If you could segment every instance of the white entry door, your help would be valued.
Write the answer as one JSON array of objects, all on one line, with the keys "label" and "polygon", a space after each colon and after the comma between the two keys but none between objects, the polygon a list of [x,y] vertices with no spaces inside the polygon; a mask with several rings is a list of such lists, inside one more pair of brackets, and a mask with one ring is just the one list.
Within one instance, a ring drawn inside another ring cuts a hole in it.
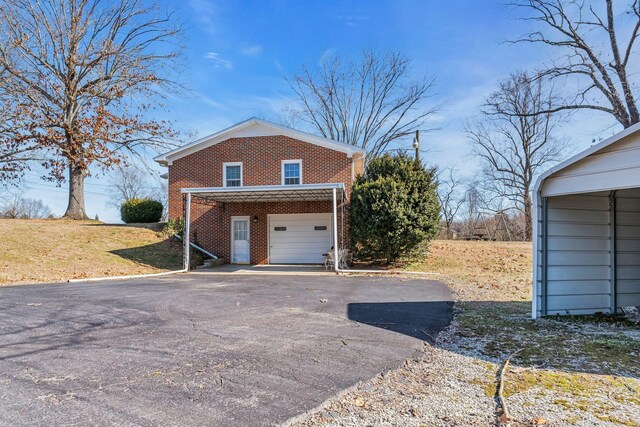
[{"label": "white entry door", "polygon": [[249,217],[232,217],[231,222],[231,263],[240,264],[246,264],[250,263],[249,224],[250,224]]},{"label": "white entry door", "polygon": [[321,264],[324,260],[323,254],[327,253],[332,245],[332,230],[331,223],[332,215],[328,213],[317,213],[313,214],[275,214],[269,215],[269,263],[274,264]]}]

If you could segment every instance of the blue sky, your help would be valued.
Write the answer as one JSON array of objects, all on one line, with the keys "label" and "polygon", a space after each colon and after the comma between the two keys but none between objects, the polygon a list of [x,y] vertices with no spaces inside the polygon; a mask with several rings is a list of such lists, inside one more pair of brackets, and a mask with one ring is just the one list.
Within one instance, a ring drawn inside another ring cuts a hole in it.
[{"label": "blue sky", "polygon": [[[428,150],[424,157],[429,163],[443,167],[455,165],[463,175],[472,176],[477,170],[477,162],[469,155],[470,146],[463,133],[465,123],[476,115],[483,100],[511,71],[534,68],[556,54],[540,47],[505,43],[527,31],[527,23],[517,19],[518,12],[498,1],[489,0],[353,1],[308,1],[170,0],[162,3],[163,7],[176,10],[178,18],[186,28],[184,66],[180,79],[189,90],[188,94],[168,98],[164,103],[168,112],[158,112],[159,116],[173,120],[179,130],[201,137],[253,116],[275,119],[295,100],[284,78],[298,72],[303,64],[314,66],[325,55],[338,54],[342,57],[355,57],[365,48],[399,51],[412,60],[412,73],[418,76],[426,73],[436,78],[434,103],[444,103],[444,109],[432,118],[431,126],[439,129],[422,136]],[[572,143],[572,151],[585,148],[596,138],[609,136],[619,129],[611,118],[603,114],[579,113],[560,132]],[[119,213],[106,204],[109,191],[108,176],[98,176],[87,181],[87,213],[107,222],[119,222]],[[59,215],[65,211],[67,195],[65,188],[55,188],[54,184],[38,182],[36,172],[27,175],[28,188],[25,196],[43,199]],[[151,160],[148,155],[148,165],[160,170]]]}]

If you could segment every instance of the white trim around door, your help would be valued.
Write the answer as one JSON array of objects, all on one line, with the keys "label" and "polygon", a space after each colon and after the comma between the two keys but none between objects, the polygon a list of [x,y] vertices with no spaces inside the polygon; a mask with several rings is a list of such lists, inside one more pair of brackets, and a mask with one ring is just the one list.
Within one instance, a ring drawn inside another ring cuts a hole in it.
[{"label": "white trim around door", "polygon": [[251,259],[250,252],[250,216],[232,216],[230,224],[230,238],[231,258],[230,263],[235,264],[249,264]]}]

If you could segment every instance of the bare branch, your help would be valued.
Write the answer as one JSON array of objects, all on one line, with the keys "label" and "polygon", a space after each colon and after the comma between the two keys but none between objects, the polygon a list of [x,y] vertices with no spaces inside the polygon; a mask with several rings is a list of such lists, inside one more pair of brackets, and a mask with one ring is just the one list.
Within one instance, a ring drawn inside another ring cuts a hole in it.
[{"label": "bare branch", "polygon": [[[546,113],[566,110],[587,109],[605,112],[611,115],[625,128],[639,122],[640,116],[637,105],[638,94],[633,90],[638,86],[638,82],[631,79],[636,76],[627,69],[630,57],[636,52],[636,43],[640,29],[640,9],[637,0],[615,13],[613,0],[605,0],[603,7],[587,6],[583,1],[553,0],[520,0],[512,5],[527,12],[523,19],[534,23],[539,29],[522,36],[514,42],[538,43],[553,47],[561,53],[561,61],[555,61],[540,71],[539,77],[566,78],[579,85],[576,93],[556,103],[554,107],[542,112]],[[622,25],[619,21],[628,16],[633,20],[629,40],[623,44],[619,43],[618,28]],[[585,96],[592,91],[595,96]]]},{"label": "bare branch", "polygon": [[323,136],[363,148],[367,151],[369,156],[376,156],[385,151],[391,143],[411,134],[423,126],[427,118],[439,110],[440,106],[426,106],[427,101],[431,98],[435,79],[426,77],[414,81],[409,78],[409,60],[396,53],[383,53],[370,50],[364,51],[359,61],[354,63],[344,64],[339,57],[331,57],[323,60],[316,74],[305,68],[299,74],[288,80],[290,86],[300,101],[301,109],[293,113],[319,132]]}]

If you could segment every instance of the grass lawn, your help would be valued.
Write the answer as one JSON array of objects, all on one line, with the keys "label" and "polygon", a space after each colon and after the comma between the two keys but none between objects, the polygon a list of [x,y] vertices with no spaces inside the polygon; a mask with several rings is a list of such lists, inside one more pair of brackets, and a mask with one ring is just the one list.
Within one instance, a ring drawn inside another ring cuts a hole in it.
[{"label": "grass lawn", "polygon": [[0,233],[3,237],[0,241],[0,286],[5,285],[44,282],[58,282],[70,279],[152,273],[173,270],[181,268],[182,248],[177,242],[166,240],[156,228],[139,225],[112,225],[94,221],[38,220],[0,220]]},{"label": "grass lawn", "polygon": [[581,412],[613,425],[640,425],[639,420],[620,412],[614,413],[611,408],[617,404],[637,414],[640,409],[640,327],[621,320],[615,320],[605,317],[557,317],[531,320],[531,280],[532,256],[530,243],[473,242],[461,241],[434,241],[430,247],[430,254],[424,261],[409,266],[412,270],[435,271],[442,274],[440,278],[453,289],[457,301],[453,329],[456,338],[453,346],[459,351],[493,363],[488,366],[486,392],[492,396],[495,391],[495,371],[500,361],[519,350],[513,358],[515,368],[506,386],[506,395],[516,398],[520,395],[547,400],[561,412],[564,407],[572,409],[563,422],[574,424],[579,421]]}]

